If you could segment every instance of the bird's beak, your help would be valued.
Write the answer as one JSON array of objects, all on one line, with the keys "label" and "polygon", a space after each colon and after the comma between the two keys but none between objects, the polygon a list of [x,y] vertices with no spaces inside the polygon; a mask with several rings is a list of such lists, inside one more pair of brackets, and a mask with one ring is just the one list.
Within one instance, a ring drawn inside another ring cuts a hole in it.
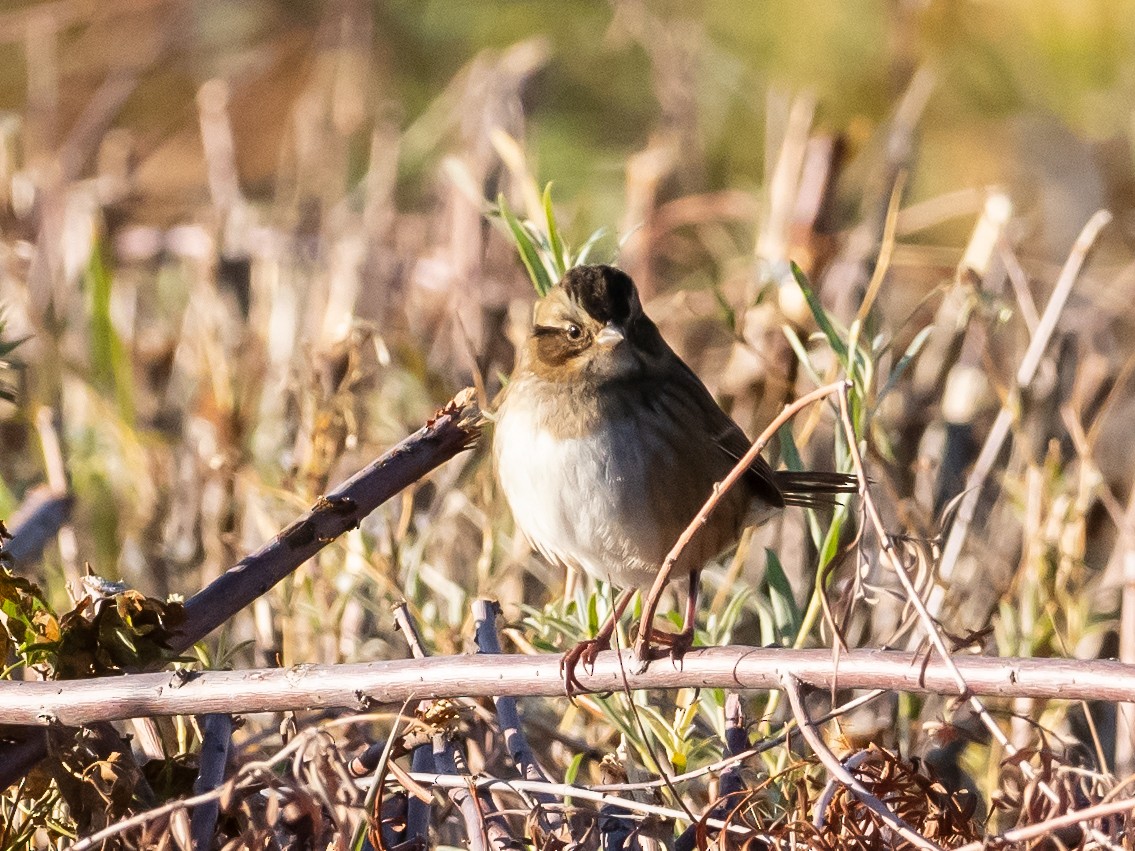
[{"label": "bird's beak", "polygon": [[595,342],[602,347],[612,348],[625,340],[625,334],[624,330],[613,323],[607,323],[595,337]]}]

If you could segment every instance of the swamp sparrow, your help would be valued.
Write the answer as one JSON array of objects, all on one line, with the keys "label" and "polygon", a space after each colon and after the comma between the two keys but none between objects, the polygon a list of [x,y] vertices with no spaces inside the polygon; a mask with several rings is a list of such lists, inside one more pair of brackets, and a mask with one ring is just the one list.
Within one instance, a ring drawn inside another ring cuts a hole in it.
[{"label": "swamp sparrow", "polygon": [[[750,447],[750,441],[681,358],[665,342],[655,324],[644,313],[633,280],[616,267],[596,265],[574,268],[535,305],[534,322],[497,412],[493,451],[499,482],[519,528],[540,554],[557,565],[579,568],[624,590],[596,639],[582,643],[564,657],[564,672],[569,695],[576,684],[574,668],[581,658],[590,665],[599,651],[608,648],[615,624],[636,588],[650,587],[674,543],[719,483]],[[856,479],[841,474],[776,472],[759,456],[744,477],[727,493],[674,565],[672,576],[688,578],[689,587],[684,627],[678,635],[651,635],[679,654],[692,644],[700,569],[735,544],[745,526],[762,522],[784,505],[813,505],[832,494],[856,491]]]}]

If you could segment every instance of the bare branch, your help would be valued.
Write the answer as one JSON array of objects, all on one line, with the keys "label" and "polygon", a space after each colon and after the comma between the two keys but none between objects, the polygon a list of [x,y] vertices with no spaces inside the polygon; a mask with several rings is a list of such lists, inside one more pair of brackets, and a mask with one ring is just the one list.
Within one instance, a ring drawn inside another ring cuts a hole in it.
[{"label": "bare branch", "polygon": [[443,463],[471,446],[479,435],[480,415],[471,390],[464,390],[429,422],[316,503],[309,512],[294,522],[261,549],[244,559],[186,602],[187,618],[172,649],[182,650],[197,642],[283,579],[337,537],[358,526],[361,520],[387,500]]},{"label": "bare branch", "polygon": [[[558,654],[457,656],[338,665],[301,665],[285,669],[142,674],[63,682],[0,682],[0,724],[77,726],[97,721],[156,715],[269,712],[334,707],[355,709],[372,704],[436,698],[510,696],[563,696]],[[841,655],[837,667],[828,649],[799,650],[730,646],[689,650],[680,665],[654,664],[642,675],[626,671],[626,683],[631,689],[668,689],[688,687],[777,690],[785,673],[817,688],[886,689],[919,693],[957,694],[959,675],[975,695],[1135,702],[1135,666],[1112,661],[961,656],[945,661],[902,651],[853,650]],[[587,692],[621,691],[630,653],[601,652],[593,672],[584,672],[580,679]]]},{"label": "bare branch", "polygon": [[[358,525],[361,519],[398,492],[472,445],[479,435],[481,416],[471,389],[463,390],[423,426],[328,495],[256,553],[252,553],[186,602],[186,620],[170,648],[177,652],[187,649],[263,594],[340,535]],[[47,754],[42,738],[23,740],[17,731],[11,731],[13,742],[0,744],[0,788],[10,785]]]}]

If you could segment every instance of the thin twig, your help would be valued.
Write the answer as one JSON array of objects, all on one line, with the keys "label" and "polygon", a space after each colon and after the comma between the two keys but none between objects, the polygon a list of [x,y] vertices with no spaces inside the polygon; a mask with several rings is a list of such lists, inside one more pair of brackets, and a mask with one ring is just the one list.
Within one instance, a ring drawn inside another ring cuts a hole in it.
[{"label": "thin twig", "polygon": [[[1135,797],[1104,803],[1069,812],[1037,823],[1013,829],[996,836],[987,836],[982,840],[961,846],[954,851],[981,851],[988,848],[1006,846],[1049,835],[1060,829],[1083,823],[1089,819],[1098,819],[1123,813],[1135,812]],[[1108,841],[1107,847],[1116,847]]]},{"label": "thin twig", "polygon": [[[410,776],[417,782],[442,788],[451,788],[468,784],[480,789],[517,794],[521,792],[544,792],[563,798],[570,798],[612,805],[630,812],[639,812],[683,822],[689,818],[683,811],[626,798],[622,798],[611,794],[569,784],[547,783],[525,780],[504,780],[488,777],[477,777],[465,778],[442,774],[420,774],[414,773]],[[738,836],[753,835],[752,831],[734,824],[729,824],[718,819],[705,819],[707,826],[720,829],[727,829]]]},{"label": "thin twig", "polygon": [[[759,743],[702,767],[670,778],[670,783],[676,784],[700,778],[708,774],[728,771],[746,759],[784,745],[795,722],[790,719],[784,726],[781,733],[773,737],[762,738]],[[872,701],[890,693],[883,689],[876,689],[849,701],[831,710],[817,719],[815,723],[824,723],[863,706]],[[636,790],[660,787],[667,784],[663,779],[635,783],[603,784],[590,786],[591,790],[612,792]],[[738,692],[730,692],[731,697]]]},{"label": "thin twig", "polygon": [[415,620],[409,612],[408,604],[405,600],[401,600],[393,606],[393,615],[396,626],[402,635],[413,657],[417,659],[427,658],[428,654],[425,649]]},{"label": "thin twig", "polygon": [[[409,843],[417,841],[424,846],[428,844],[429,829],[432,819],[432,800],[413,796],[407,802],[405,841]],[[425,659],[428,655],[421,638],[417,623],[410,612],[407,601],[401,600],[393,608],[393,614],[396,625],[415,659]],[[413,748],[411,755],[411,771],[433,770],[437,769],[432,743],[426,742]],[[418,715],[424,714],[430,703],[424,700],[417,703]]]},{"label": "thin twig", "polygon": [[[395,720],[376,760],[368,772],[365,766],[356,764],[362,762],[358,757],[347,766],[353,778],[369,774],[374,784],[364,798],[363,807],[365,813],[375,812],[375,801],[381,789],[380,784],[390,766],[395,765],[391,757],[403,720],[408,720],[406,713],[410,700],[409,698],[403,705]],[[351,844],[352,849],[360,848],[368,828],[367,820],[363,819],[358,826]],[[421,788],[410,790],[408,784],[413,781],[404,780],[403,786],[409,791],[419,792]],[[367,748],[367,755],[371,749]]]}]

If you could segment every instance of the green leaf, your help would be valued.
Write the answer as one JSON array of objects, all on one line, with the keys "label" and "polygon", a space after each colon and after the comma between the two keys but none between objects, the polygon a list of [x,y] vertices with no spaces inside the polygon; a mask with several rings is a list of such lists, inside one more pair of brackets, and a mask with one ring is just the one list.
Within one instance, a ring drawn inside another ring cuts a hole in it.
[{"label": "green leaf", "polygon": [[598,631],[599,627],[598,604],[599,592],[595,592],[589,596],[587,604],[587,626],[589,635],[594,636]]},{"label": "green leaf", "polygon": [[818,327],[827,339],[831,347],[839,356],[845,366],[849,367],[848,350],[846,345],[839,335],[803,272],[795,262],[791,262],[792,273],[806,300]]},{"label": "green leaf", "polygon": [[572,265],[576,266],[585,264],[596,244],[607,235],[608,229],[604,227],[600,227],[592,233],[585,242],[576,256]]},{"label": "green leaf", "polygon": [[[13,341],[0,341],[0,358],[4,358],[21,345],[31,339],[31,334]],[[3,326],[0,326],[0,333],[3,329]]]},{"label": "green leaf", "polygon": [[550,182],[546,185],[543,195],[543,205],[547,226],[547,232],[551,257],[554,264],[557,280],[561,279],[567,270],[569,260],[559,233],[551,198],[552,183]]},{"label": "green leaf", "polygon": [[822,386],[824,382],[815,369],[810,359],[805,346],[796,333],[794,329],[787,325],[783,325],[782,330],[791,347],[796,355],[801,365],[805,370],[812,382],[818,386]]},{"label": "green leaf", "polygon": [[519,253],[537,292],[538,296],[543,297],[551,289],[555,282],[551,280],[540,256],[537,246],[532,237],[509,208],[502,192],[498,197],[498,212],[510,231]]},{"label": "green leaf", "polygon": [[775,627],[775,619],[773,610],[769,601],[763,594],[758,594],[755,602],[758,612],[758,624],[760,636],[759,640],[762,647],[781,643]]},{"label": "green leaf", "polygon": [[574,784],[577,780],[579,773],[585,754],[581,752],[575,755],[566,769],[564,775],[564,784]]},{"label": "green leaf", "polygon": [[768,584],[774,622],[779,636],[792,638],[797,635],[801,622],[801,614],[794,597],[791,585],[776,554],[770,549],[766,549],[766,580]]},{"label": "green leaf", "polygon": [[892,390],[928,340],[933,330],[933,326],[927,326],[917,334],[891,372],[884,386],[877,396],[875,403],[876,408],[885,396]]},{"label": "green leaf", "polygon": [[785,423],[778,431],[778,435],[781,455],[787,468],[792,471],[800,471],[805,468],[789,424]]},{"label": "green leaf", "polygon": [[106,255],[104,240],[98,239],[93,247],[86,274],[86,281],[91,300],[91,359],[95,380],[103,389],[112,391],[115,395],[120,417],[127,423],[134,422],[133,380],[132,369],[125,346],[113,326],[110,309],[112,285],[113,281]]},{"label": "green leaf", "polygon": [[710,288],[716,303],[731,334],[737,335],[737,317],[736,312],[725,296],[720,287],[716,285]]}]

